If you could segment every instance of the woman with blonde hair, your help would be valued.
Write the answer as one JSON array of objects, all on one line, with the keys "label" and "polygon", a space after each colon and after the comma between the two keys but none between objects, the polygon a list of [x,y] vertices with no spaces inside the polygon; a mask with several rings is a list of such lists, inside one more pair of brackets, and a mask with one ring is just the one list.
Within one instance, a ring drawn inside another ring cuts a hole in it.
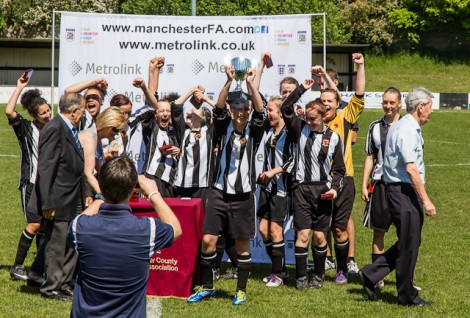
[{"label": "woman with blonde hair", "polygon": [[97,116],[96,127],[91,127],[79,133],[79,139],[84,151],[85,166],[84,170],[87,181],[91,188],[94,194],[94,199],[102,199],[101,191],[96,177],[99,173],[100,168],[103,163],[117,154],[119,150],[119,144],[115,144],[111,143],[112,150],[110,146],[110,141],[112,141],[125,129],[127,124],[124,112],[119,109],[119,107],[111,106]]}]

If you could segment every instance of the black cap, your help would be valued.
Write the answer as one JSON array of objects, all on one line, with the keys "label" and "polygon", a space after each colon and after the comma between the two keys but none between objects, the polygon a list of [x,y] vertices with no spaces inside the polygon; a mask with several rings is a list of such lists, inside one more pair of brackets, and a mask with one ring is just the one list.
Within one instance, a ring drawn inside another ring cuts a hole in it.
[{"label": "black cap", "polygon": [[250,96],[246,93],[242,91],[235,91],[233,92],[229,92],[228,95],[227,102],[230,106],[233,109],[237,109],[248,108],[249,106],[249,102]]}]

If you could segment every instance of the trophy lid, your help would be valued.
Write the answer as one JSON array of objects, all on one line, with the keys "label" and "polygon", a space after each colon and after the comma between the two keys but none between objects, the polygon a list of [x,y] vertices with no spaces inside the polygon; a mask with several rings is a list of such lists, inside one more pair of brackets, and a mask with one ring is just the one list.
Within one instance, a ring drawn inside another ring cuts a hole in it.
[{"label": "trophy lid", "polygon": [[234,91],[228,93],[227,103],[229,104],[232,109],[237,109],[248,108],[249,104],[250,96],[246,93],[242,91]]}]

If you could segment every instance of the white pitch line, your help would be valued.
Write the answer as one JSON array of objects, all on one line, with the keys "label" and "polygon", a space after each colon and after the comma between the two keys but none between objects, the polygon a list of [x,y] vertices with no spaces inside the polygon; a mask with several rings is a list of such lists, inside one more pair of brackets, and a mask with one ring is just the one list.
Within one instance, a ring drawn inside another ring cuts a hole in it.
[{"label": "white pitch line", "polygon": [[0,154],[0,157],[12,157],[19,158],[20,156],[19,155],[7,154]]},{"label": "white pitch line", "polygon": [[[425,167],[446,167],[463,166],[470,166],[470,163],[458,163],[456,164],[425,164]],[[361,168],[365,165],[357,164],[359,165],[354,165],[354,167]]]}]

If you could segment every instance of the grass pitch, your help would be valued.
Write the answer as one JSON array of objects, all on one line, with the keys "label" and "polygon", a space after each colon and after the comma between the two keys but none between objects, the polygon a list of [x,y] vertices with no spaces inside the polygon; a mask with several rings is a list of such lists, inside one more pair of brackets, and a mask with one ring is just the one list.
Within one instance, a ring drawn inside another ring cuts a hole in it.
[{"label": "grass pitch", "polygon": [[[423,308],[401,307],[397,303],[394,272],[385,279],[385,286],[380,293],[379,301],[374,303],[367,301],[357,278],[351,276],[349,284],[340,286],[334,284],[332,271],[327,272],[327,279],[322,289],[297,291],[294,286],[294,279],[290,278],[285,285],[278,288],[266,288],[260,280],[271,270],[269,265],[255,264],[248,285],[247,304],[237,307],[231,305],[236,285],[236,280],[217,281],[214,286],[219,290],[215,297],[197,304],[187,304],[184,299],[164,298],[162,312],[164,317],[306,317],[465,317],[470,317],[470,297],[469,284],[470,280],[468,244],[470,240],[469,226],[470,222],[470,146],[468,128],[470,120],[470,111],[434,111],[429,123],[423,127],[427,184],[426,189],[437,210],[437,216],[433,218],[426,217],[422,235],[422,243],[414,280],[423,290],[420,294],[424,299],[436,302],[434,306]],[[46,300],[40,296],[38,289],[29,287],[24,282],[12,281],[9,275],[9,269],[14,259],[19,236],[26,223],[21,211],[20,196],[17,187],[19,171],[19,148],[13,132],[4,116],[0,123],[0,192],[0,209],[2,216],[0,239],[0,317],[69,317],[71,303]],[[356,259],[361,267],[370,262],[372,231],[362,227],[362,216],[364,205],[359,196],[364,156],[364,144],[366,132],[370,122],[383,116],[380,110],[366,110],[359,121],[360,127],[357,144],[353,148],[357,194],[353,214],[356,227]],[[393,228],[386,236],[386,247],[395,242],[396,236]],[[35,251],[34,245],[25,263],[27,267],[31,265]],[[295,267],[289,267],[291,278],[295,275]],[[4,112],[4,104],[0,111]]]}]

